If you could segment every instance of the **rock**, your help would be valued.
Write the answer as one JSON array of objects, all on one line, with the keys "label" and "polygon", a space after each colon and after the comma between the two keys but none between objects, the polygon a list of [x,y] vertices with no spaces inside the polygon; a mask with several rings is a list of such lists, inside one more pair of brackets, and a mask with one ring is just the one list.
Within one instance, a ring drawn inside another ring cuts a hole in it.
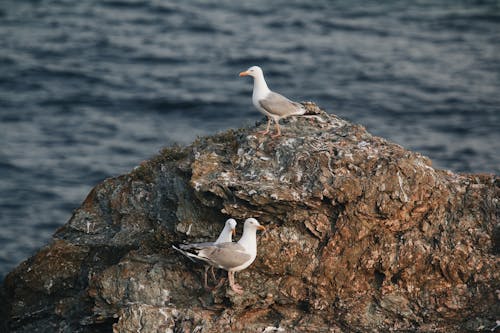
[{"label": "rock", "polygon": [[[53,241],[9,274],[4,281],[2,321],[11,332],[333,332],[402,330],[419,331],[460,331],[493,328],[500,317],[500,269],[499,178],[493,175],[460,175],[432,168],[430,159],[368,133],[363,127],[327,114],[312,103],[307,103],[311,117],[286,121],[281,138],[255,136],[256,128],[245,128],[199,139],[189,146],[167,148],[154,158],[143,163],[128,174],[107,180],[95,187],[69,221],[55,233]],[[249,268],[237,274],[237,281],[246,288],[244,295],[237,295],[225,286],[211,293],[202,288],[202,268],[170,249],[173,243],[214,240],[229,215],[239,220],[239,235],[244,218],[256,217],[269,230],[258,236],[258,258]]]}]

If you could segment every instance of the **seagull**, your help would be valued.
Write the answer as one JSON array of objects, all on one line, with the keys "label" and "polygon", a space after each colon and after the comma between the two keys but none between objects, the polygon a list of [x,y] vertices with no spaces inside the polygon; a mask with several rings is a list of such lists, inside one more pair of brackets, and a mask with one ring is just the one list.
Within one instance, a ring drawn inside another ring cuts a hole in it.
[{"label": "seagull", "polygon": [[192,243],[188,244],[181,244],[179,248],[188,250],[186,249],[196,248],[200,246],[205,246],[210,245],[227,242],[232,242],[232,236],[234,236],[236,232],[236,229],[237,221],[231,218],[225,222],[225,225],[215,242]]},{"label": "seagull", "polygon": [[279,94],[270,90],[266,83],[262,69],[258,66],[253,66],[238,74],[240,77],[245,76],[249,76],[253,77],[254,81],[252,100],[254,106],[268,118],[267,127],[265,131],[259,133],[265,135],[270,131],[271,118],[274,122],[276,127],[276,134],[272,135],[273,138],[281,135],[279,120],[290,116],[299,115],[304,115],[307,111],[300,103],[294,102]]},{"label": "seagull", "polygon": [[203,261],[214,267],[223,269],[228,271],[229,284],[232,290],[238,294],[243,294],[243,288],[234,281],[234,273],[240,271],[251,265],[256,257],[257,251],[256,230],[266,230],[255,218],[247,218],[244,223],[243,235],[238,242],[228,242],[203,246],[204,247],[190,249],[192,252],[182,250],[175,247],[174,248],[186,256]]},{"label": "seagull", "polygon": [[[232,238],[236,233],[236,228],[237,222],[231,218],[226,221],[223,229],[218,237],[215,242],[192,243],[188,244],[183,244],[179,245],[180,249],[185,250],[199,249],[221,243],[232,242]],[[215,280],[215,275],[213,271],[213,266],[208,266],[208,264],[205,268],[204,277],[204,287],[208,290],[207,275],[208,269],[212,267],[212,276]],[[174,245],[174,249],[178,250]]]}]

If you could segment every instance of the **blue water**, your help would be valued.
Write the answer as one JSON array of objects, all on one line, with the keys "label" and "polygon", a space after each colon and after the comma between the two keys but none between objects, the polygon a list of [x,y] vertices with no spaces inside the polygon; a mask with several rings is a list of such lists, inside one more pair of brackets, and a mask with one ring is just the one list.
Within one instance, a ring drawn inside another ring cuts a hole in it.
[{"label": "blue water", "polygon": [[125,173],[172,142],[189,143],[197,136],[251,124],[262,117],[251,105],[251,80],[236,75],[251,65],[261,65],[270,87],[295,100],[312,100],[331,112],[367,127],[369,131],[429,156],[437,167],[459,172],[500,172],[500,5],[498,1],[464,1],[450,0],[365,2],[361,1],[240,1],[92,0],[80,1],[46,0],[1,0],[0,5],[0,278],[49,240],[55,230],[67,221],[92,187],[104,179]]}]

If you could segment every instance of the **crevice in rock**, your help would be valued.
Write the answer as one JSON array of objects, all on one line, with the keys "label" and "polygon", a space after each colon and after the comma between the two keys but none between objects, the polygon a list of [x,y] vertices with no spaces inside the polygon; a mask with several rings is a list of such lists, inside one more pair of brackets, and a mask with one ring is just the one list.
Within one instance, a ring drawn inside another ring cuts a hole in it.
[{"label": "crevice in rock", "polygon": [[302,311],[306,313],[310,313],[310,303],[306,300],[302,300],[297,303],[297,308]]},{"label": "crevice in rock", "polygon": [[495,255],[500,255],[500,224],[498,224],[494,227],[493,231],[492,240],[492,247],[491,252]]},{"label": "crevice in rock", "polygon": [[105,321],[97,324],[87,325],[89,326],[84,326],[84,332],[93,333],[113,333],[113,325],[117,323],[119,319],[120,318],[109,318]]},{"label": "crevice in rock", "polygon": [[345,204],[341,204],[339,203],[333,207],[332,214],[330,218],[331,224],[331,234],[332,236],[335,235],[338,230],[337,226],[337,222],[340,215],[341,214],[345,211]]},{"label": "crevice in rock", "polygon": [[380,290],[386,278],[386,275],[382,272],[380,270],[376,269],[374,272],[374,278],[375,288],[378,290]]},{"label": "crevice in rock", "polygon": [[401,279],[402,274],[402,270],[399,270],[398,272],[394,274],[391,278],[391,282],[396,285],[398,284],[398,283]]}]

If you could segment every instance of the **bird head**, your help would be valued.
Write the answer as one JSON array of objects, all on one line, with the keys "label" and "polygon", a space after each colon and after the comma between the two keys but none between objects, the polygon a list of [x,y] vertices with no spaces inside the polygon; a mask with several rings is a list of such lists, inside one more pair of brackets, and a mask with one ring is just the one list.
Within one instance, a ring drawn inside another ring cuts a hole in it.
[{"label": "bird head", "polygon": [[263,76],[263,72],[261,68],[258,66],[253,66],[247,69],[247,70],[240,73],[239,74],[240,77],[245,76],[251,76],[255,78],[255,77],[259,76]]},{"label": "bird head", "polygon": [[266,230],[266,228],[259,223],[255,218],[250,218],[246,219],[244,224],[244,228],[253,228],[257,230]]},{"label": "bird head", "polygon": [[235,220],[231,218],[226,221],[226,225],[228,225],[230,227],[232,235],[235,236],[236,234],[236,227],[237,223],[236,220]]}]

